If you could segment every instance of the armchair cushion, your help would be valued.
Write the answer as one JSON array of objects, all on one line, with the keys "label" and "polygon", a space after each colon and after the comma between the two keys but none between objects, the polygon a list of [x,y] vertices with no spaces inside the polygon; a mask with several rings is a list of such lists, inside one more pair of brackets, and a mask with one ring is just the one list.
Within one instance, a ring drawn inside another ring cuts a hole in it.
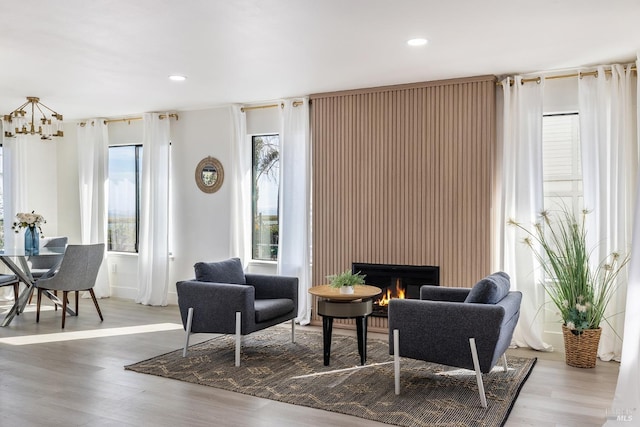
[{"label": "armchair cushion", "polygon": [[240,258],[232,258],[224,261],[207,263],[203,262],[199,262],[194,265],[196,281],[235,284],[246,284],[244,272]]},{"label": "armchair cushion", "polygon": [[484,278],[474,285],[464,301],[466,303],[496,304],[500,301],[509,293],[510,285],[510,279],[507,273],[503,272],[496,272]]},{"label": "armchair cushion", "polygon": [[264,322],[290,313],[295,308],[293,299],[279,298],[281,299],[275,299],[255,300],[254,304],[255,310],[255,322],[258,323]]}]

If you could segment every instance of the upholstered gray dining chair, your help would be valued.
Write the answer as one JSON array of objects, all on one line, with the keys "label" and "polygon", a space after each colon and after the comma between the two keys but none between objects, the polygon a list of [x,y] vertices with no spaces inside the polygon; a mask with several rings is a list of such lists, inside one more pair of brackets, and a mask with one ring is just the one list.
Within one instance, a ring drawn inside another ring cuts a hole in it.
[{"label": "upholstered gray dining chair", "polygon": [[75,292],[75,308],[77,316],[78,308],[79,291],[89,291],[101,321],[103,321],[103,317],[93,290],[100,266],[103,260],[105,243],[86,245],[68,245],[58,270],[44,275],[34,283],[38,291],[36,321],[39,322],[42,292],[45,290],[62,291],[62,328],[65,328],[66,308],[68,301],[68,292]]},{"label": "upholstered gray dining chair", "polygon": [[12,286],[14,291],[14,295],[15,301],[17,301],[19,297],[19,281],[17,277],[18,276],[7,274],[0,274],[0,287],[8,286]]},{"label": "upholstered gray dining chair", "polygon": [[514,329],[518,321],[522,294],[517,291],[510,291],[510,278],[505,272],[499,272],[490,275],[481,280],[472,288],[460,288],[425,286],[420,288],[420,300],[412,299],[391,299],[388,312],[389,330],[389,352],[394,355],[395,393],[400,395],[400,356],[455,367],[475,370],[482,407],[487,408],[482,375],[490,372],[502,356],[503,368],[507,372],[507,362],[505,352],[510,344]]},{"label": "upholstered gray dining chair", "polygon": [[[29,257],[30,269],[33,278],[37,279],[41,277],[51,269],[59,266],[65,254],[61,253],[60,255],[48,255],[44,256],[38,255],[33,255]],[[49,237],[40,239],[40,248],[64,248],[67,246],[68,238],[63,236],[61,237]]]},{"label": "upholstered gray dining chair", "polygon": [[216,263],[195,263],[195,279],[176,283],[179,307],[186,334],[183,356],[186,357],[190,333],[210,333],[235,334],[235,366],[240,366],[240,358],[241,336],[290,320],[292,328],[292,342],[295,342],[295,325],[294,320],[297,314],[298,300],[298,277],[250,274],[244,273],[240,259],[234,258]]}]

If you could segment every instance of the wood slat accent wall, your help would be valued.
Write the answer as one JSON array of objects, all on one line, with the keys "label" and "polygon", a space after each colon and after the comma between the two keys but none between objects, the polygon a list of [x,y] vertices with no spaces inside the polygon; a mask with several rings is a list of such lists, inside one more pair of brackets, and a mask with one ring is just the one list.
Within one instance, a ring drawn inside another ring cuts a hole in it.
[{"label": "wood slat accent wall", "polygon": [[[495,76],[481,77],[312,95],[311,119],[313,170],[313,284],[326,284],[325,276],[349,269],[352,262],[428,265],[439,265],[441,286],[470,286],[490,271],[491,220],[494,182],[494,158],[496,150],[495,123]],[[370,318],[370,329],[381,330],[388,328],[386,318]],[[313,324],[320,320],[314,309]],[[352,322],[336,320],[337,325]]]}]

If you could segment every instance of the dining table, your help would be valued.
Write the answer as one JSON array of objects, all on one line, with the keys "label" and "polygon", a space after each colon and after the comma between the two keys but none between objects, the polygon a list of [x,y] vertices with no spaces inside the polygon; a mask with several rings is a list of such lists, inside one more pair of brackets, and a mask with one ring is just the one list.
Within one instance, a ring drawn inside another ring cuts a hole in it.
[{"label": "dining table", "polygon": [[[59,264],[51,269],[54,271],[62,260],[61,254],[65,253],[66,247],[43,247],[39,249],[37,254],[29,253],[23,249],[17,248],[8,248],[0,249],[0,260],[8,269],[12,271],[25,286],[11,308],[4,317],[0,326],[4,327],[9,325],[15,316],[22,313],[32,296],[37,286],[29,265],[29,258],[37,256],[41,257],[52,256],[56,256],[60,258]],[[52,292],[44,289],[43,294],[53,302],[57,306],[63,307],[62,301]],[[67,306],[66,310],[69,315],[76,315],[75,311]]]}]

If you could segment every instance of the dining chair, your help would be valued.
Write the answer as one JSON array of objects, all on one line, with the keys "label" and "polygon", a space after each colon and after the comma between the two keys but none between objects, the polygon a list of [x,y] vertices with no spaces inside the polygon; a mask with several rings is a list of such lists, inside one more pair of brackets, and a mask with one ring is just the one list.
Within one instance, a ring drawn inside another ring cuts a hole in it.
[{"label": "dining chair", "polygon": [[[58,268],[65,254],[61,253],[60,255],[35,255],[29,256],[28,260],[30,265],[30,271],[33,278],[38,279],[42,277],[53,269],[52,273]],[[60,237],[47,237],[40,239],[40,248],[65,248],[67,245],[68,239],[65,235]],[[57,297],[57,290],[53,292]],[[31,304],[31,296],[28,303]],[[57,310],[57,306],[56,304],[55,310]]]},{"label": "dining chair", "polygon": [[19,281],[17,277],[18,276],[7,274],[0,274],[0,287],[9,286],[13,286],[14,291],[14,295],[15,301],[17,301],[19,297]]},{"label": "dining chair", "polygon": [[[51,269],[59,266],[65,254],[61,253],[60,255],[33,255],[29,257],[30,269],[33,278],[37,279],[41,277]],[[59,237],[49,237],[40,239],[40,248],[63,248],[67,246],[68,238],[64,236]]]},{"label": "dining chair", "polygon": [[105,247],[105,243],[86,245],[69,245],[58,270],[50,276],[46,275],[36,281],[34,286],[38,289],[37,302],[36,321],[39,322],[42,292],[46,290],[63,292],[62,299],[62,328],[65,328],[66,310],[68,299],[68,292],[75,292],[75,311],[77,316],[78,308],[79,291],[89,291],[101,321],[104,320],[93,290],[101,263],[103,259]]}]

